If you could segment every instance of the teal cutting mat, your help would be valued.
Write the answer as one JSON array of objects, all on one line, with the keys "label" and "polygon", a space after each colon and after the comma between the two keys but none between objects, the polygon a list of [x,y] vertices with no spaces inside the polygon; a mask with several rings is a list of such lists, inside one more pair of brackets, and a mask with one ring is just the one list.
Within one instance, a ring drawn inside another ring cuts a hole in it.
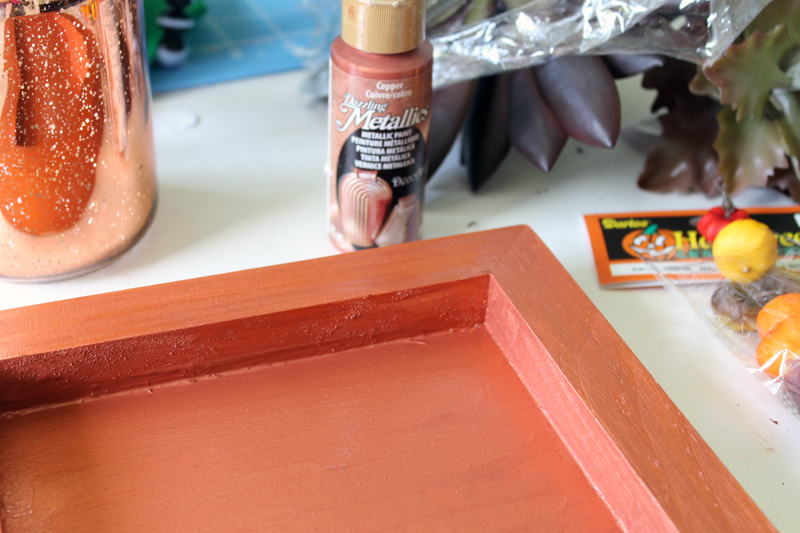
[{"label": "teal cutting mat", "polygon": [[154,93],[170,91],[302,68],[306,63],[327,53],[327,45],[338,31],[335,19],[339,5],[325,4],[311,6],[299,0],[204,0],[208,10],[197,22],[197,26],[184,36],[191,50],[187,62],[177,69],[166,69],[156,66],[151,67],[151,85]]}]

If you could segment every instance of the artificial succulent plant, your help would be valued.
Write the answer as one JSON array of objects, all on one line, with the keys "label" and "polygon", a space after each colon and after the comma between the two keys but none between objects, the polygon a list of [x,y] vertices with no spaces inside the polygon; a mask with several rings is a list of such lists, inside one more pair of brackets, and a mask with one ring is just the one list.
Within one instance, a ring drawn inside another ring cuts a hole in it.
[{"label": "artificial succulent plant", "polygon": [[[462,82],[437,90],[433,94],[428,177],[433,176],[461,132],[462,136],[461,162],[466,168],[471,188],[476,191],[492,176],[512,147],[540,169],[548,171],[553,167],[569,137],[589,145],[606,148],[614,148],[620,133],[620,99],[614,79],[635,75],[663,63],[661,58],[651,55],[607,55],[603,56],[563,56],[535,66]],[[485,0],[454,2],[428,0],[428,37],[434,38],[475,22],[489,18],[525,4],[527,0]]]},{"label": "artificial succulent plant", "polygon": [[[614,148],[620,133],[620,99],[614,79],[635,75],[664,62],[660,57],[649,55],[607,55],[603,56],[565,56],[531,67],[459,83],[434,91],[432,106],[432,129],[429,148],[429,177],[433,176],[461,132],[462,136],[461,163],[465,165],[472,190],[477,190],[489,179],[513,147],[532,163],[546,172],[553,167],[569,137],[589,145],[606,148]],[[525,3],[517,0],[486,0],[454,2],[428,0],[428,34],[430,38],[496,15]]]},{"label": "artificial succulent plant", "polygon": [[491,177],[512,147],[532,163],[546,172],[553,167],[569,137],[592,146],[613,149],[620,134],[620,98],[614,79],[633,75],[664,63],[660,57],[641,55],[608,55],[604,56],[564,56],[539,65],[455,84],[433,92],[432,130],[429,151],[429,177],[433,175],[461,131],[462,135],[461,162],[465,165],[472,189],[477,190]]}]

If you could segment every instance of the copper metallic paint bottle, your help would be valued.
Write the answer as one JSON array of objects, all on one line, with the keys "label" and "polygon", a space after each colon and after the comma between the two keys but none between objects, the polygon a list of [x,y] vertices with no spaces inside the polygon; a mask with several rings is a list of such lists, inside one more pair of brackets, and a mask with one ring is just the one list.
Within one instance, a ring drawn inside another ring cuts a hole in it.
[{"label": "copper metallic paint bottle", "polygon": [[344,0],[342,7],[342,34],[331,46],[329,110],[329,154],[327,168],[329,184],[329,233],[338,248],[349,251],[404,242],[418,239],[427,173],[427,149],[431,93],[432,47],[424,38],[424,0]]}]

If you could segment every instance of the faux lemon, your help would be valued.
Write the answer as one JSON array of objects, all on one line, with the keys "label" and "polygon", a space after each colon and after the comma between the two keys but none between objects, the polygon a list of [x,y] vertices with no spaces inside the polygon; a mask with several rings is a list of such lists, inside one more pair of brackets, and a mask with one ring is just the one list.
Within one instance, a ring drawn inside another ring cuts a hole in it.
[{"label": "faux lemon", "polygon": [[768,226],[760,222],[750,219],[732,221],[720,231],[714,241],[712,251],[717,266],[724,277],[734,282],[747,283],[758,280],[776,263],[778,254],[776,238]]}]

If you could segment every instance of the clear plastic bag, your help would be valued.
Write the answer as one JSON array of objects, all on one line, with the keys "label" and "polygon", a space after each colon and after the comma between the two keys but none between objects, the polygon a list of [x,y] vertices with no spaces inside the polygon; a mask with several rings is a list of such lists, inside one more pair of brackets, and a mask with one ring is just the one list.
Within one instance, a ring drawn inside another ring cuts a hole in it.
[{"label": "clear plastic bag", "polygon": [[[433,83],[435,88],[503,71],[526,67],[562,55],[619,53],[662,54],[699,63],[715,61],[770,0],[531,0],[427,0],[427,34],[434,46],[435,57]],[[303,55],[310,71],[305,90],[321,97],[326,96],[328,45],[338,32],[341,13],[340,3],[329,0],[303,0],[303,5],[317,20],[317,52]],[[501,8],[505,10],[500,15],[487,16]]]},{"label": "clear plastic bag", "polygon": [[668,264],[640,256],[665,287],[690,306],[701,321],[734,354],[744,363],[750,372],[763,382],[777,400],[796,416],[800,417],[800,271],[800,242],[787,233],[775,236],[780,242],[777,263],[762,274],[744,269],[746,279],[731,280],[722,276],[726,266],[719,267],[714,257],[697,258],[704,274],[692,275],[674,275],[669,272]]},{"label": "clear plastic bag", "polygon": [[[427,27],[435,52],[434,86],[441,86],[502,71],[525,67],[562,55],[620,53],[657,53],[701,63],[716,61],[749,22],[768,4],[769,0],[538,0],[526,2],[511,0],[428,0]],[[502,2],[505,9],[501,14],[487,18],[480,15],[497,10],[497,2]]]}]

